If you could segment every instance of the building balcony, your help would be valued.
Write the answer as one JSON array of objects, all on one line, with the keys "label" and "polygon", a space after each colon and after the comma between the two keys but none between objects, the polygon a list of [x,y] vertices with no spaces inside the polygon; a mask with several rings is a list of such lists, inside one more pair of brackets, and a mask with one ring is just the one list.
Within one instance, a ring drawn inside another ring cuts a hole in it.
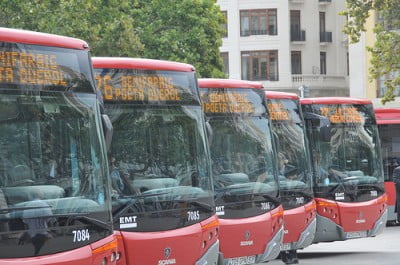
[{"label": "building balcony", "polygon": [[332,32],[320,32],[320,42],[323,43],[332,43]]},{"label": "building balcony", "polygon": [[292,75],[292,85],[295,87],[300,87],[301,85],[305,85],[311,88],[329,88],[348,89],[349,85],[349,83],[348,76],[342,76],[322,75],[304,74],[302,75]]},{"label": "building balcony", "polygon": [[243,37],[255,35],[277,35],[276,27],[270,27],[269,29],[265,29],[249,30],[241,30],[240,34],[242,38]]},{"label": "building balcony", "polygon": [[292,32],[291,30],[291,41],[294,42],[305,42],[306,40],[306,34],[305,30],[296,30],[298,31],[293,30]]}]

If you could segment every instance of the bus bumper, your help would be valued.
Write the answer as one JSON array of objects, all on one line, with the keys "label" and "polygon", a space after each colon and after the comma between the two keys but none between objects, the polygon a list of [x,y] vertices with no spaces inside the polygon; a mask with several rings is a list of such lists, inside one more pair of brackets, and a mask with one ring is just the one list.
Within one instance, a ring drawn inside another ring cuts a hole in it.
[{"label": "bus bumper", "polygon": [[280,247],[282,243],[283,239],[284,232],[284,228],[282,227],[275,235],[267,245],[265,250],[263,254],[257,256],[257,260],[256,258],[257,263],[262,262],[267,262],[273,260],[277,258],[280,252]]},{"label": "bus bumper", "polygon": [[301,234],[298,241],[285,244],[281,244],[281,250],[284,251],[289,250],[302,249],[312,244],[316,233],[316,227],[317,221],[315,217],[314,219],[305,229]]},{"label": "bus bumper", "polygon": [[205,254],[194,264],[196,265],[216,265],[218,260],[219,254],[219,241],[216,241],[212,246],[211,245]]},{"label": "bus bumper", "polygon": [[372,230],[369,231],[368,236],[368,237],[372,237],[377,235],[383,232],[384,229],[386,225],[388,216],[388,210],[386,209],[382,215],[377,221],[374,226]]},{"label": "bus bumper", "polygon": [[342,227],[339,226],[334,222],[328,218],[321,216],[317,214],[317,223],[316,232],[313,243],[324,242],[341,241],[354,238],[368,237],[372,237],[377,235],[382,232],[386,224],[388,213],[386,209],[375,223],[373,228],[367,231],[351,232],[345,232]]},{"label": "bus bumper", "polygon": [[395,206],[389,205],[387,206],[388,214],[387,221],[390,222],[396,222],[397,220],[397,212],[395,212]]}]

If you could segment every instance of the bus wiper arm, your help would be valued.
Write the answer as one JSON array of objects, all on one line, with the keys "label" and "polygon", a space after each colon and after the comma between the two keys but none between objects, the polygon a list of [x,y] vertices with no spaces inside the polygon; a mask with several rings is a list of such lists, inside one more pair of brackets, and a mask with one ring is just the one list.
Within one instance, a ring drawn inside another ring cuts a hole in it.
[{"label": "bus wiper arm", "polygon": [[198,207],[202,209],[206,212],[212,212],[214,211],[214,207],[209,204],[202,202],[190,200],[176,200],[173,202],[181,203],[185,203],[192,206]]},{"label": "bus wiper arm", "polygon": [[39,209],[46,208],[51,208],[51,206],[28,206],[24,207],[12,207],[4,208],[0,208],[0,213],[6,213],[14,211],[25,210]]},{"label": "bus wiper arm", "polygon": [[136,195],[124,196],[121,198],[129,198],[131,199],[123,208],[119,210],[115,213],[113,213],[113,218],[114,222],[118,220],[119,216],[125,212],[125,211],[131,207],[140,199],[152,197],[156,197],[162,195],[168,194],[171,192],[161,192],[157,193],[139,194]]},{"label": "bus wiper arm", "polygon": [[[78,214],[66,215],[67,218],[68,216],[67,223],[71,222],[69,221],[72,220],[77,220],[89,223],[103,229],[107,230],[111,230],[112,228],[112,224],[110,223],[104,222],[97,219],[92,218],[81,214],[81,213]],[[56,217],[58,216],[54,216],[52,217]]]}]

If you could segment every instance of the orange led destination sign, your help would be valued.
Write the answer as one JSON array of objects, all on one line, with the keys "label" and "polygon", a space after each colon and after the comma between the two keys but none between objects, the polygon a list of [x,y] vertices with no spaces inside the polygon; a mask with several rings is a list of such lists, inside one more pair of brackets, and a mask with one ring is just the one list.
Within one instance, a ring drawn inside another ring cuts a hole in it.
[{"label": "orange led destination sign", "polygon": [[174,85],[173,77],[149,74],[142,75],[138,74],[132,75],[120,73],[114,80],[110,74],[102,75],[96,75],[97,85],[102,92],[105,100],[135,101],[181,101],[182,95],[182,90],[175,86]]},{"label": "orange led destination sign", "polygon": [[335,108],[324,107],[320,107],[320,112],[321,114],[329,119],[331,123],[363,123],[364,121],[363,117],[358,111],[355,107],[340,106],[340,107],[333,109]]},{"label": "orange led destination sign", "polygon": [[228,92],[216,91],[214,92],[202,93],[202,107],[204,112],[209,113],[255,113],[255,107],[253,103],[249,98],[249,94],[236,92]]},{"label": "orange led destination sign", "polygon": [[45,85],[66,86],[67,82],[64,78],[64,74],[57,62],[58,62],[58,55],[52,53],[46,54],[46,53],[11,51],[1,51],[5,48],[0,46],[0,82],[6,84],[29,85]]},{"label": "orange led destination sign", "polygon": [[287,110],[286,110],[281,102],[276,102],[278,103],[269,103],[267,104],[267,108],[269,112],[270,116],[270,119],[274,121],[288,121],[289,119],[289,115]]}]

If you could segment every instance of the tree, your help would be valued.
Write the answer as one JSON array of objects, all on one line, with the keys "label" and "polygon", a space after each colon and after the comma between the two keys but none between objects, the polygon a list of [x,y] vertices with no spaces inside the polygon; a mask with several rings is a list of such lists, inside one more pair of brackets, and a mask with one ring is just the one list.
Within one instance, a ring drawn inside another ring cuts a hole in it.
[{"label": "tree", "polygon": [[170,60],[189,63],[195,66],[200,76],[207,77],[223,77],[222,62],[219,51],[222,41],[224,30],[221,25],[224,21],[224,17],[216,4],[216,0],[84,0],[15,0],[11,1],[0,1],[0,26],[32,30],[74,37],[86,40],[89,43],[94,56],[115,56],[140,57]]},{"label": "tree", "polygon": [[224,77],[222,61],[219,50],[222,43],[222,37],[224,30],[221,25],[224,23],[224,17],[219,8],[216,4],[216,0],[138,0],[134,10],[134,15],[136,23],[136,29],[144,48],[142,55],[144,57],[156,59],[163,59],[188,63],[195,66],[200,76],[205,77]]},{"label": "tree", "polygon": [[86,40],[90,45],[93,55],[100,56],[136,56],[143,50],[143,46],[135,33],[133,16],[128,12],[131,8],[129,0],[87,0],[83,1],[57,0],[34,0],[30,1],[22,0],[14,0],[12,1],[0,1],[0,8],[1,12],[0,25],[4,27],[19,28],[74,37]]},{"label": "tree", "polygon": [[375,26],[374,32],[376,36],[376,41],[373,47],[367,47],[368,51],[372,53],[371,68],[369,69],[370,79],[377,79],[387,74],[394,75],[393,79],[384,81],[387,91],[382,99],[383,104],[394,100],[395,96],[394,92],[397,86],[400,86],[400,76],[397,71],[400,71],[400,33],[392,29],[400,29],[400,0],[347,0],[347,10],[341,13],[349,18],[344,28],[344,32],[349,35],[352,43],[358,42],[362,31],[366,31],[365,27],[366,21],[369,16],[371,11],[375,11],[379,13],[380,19]]}]

